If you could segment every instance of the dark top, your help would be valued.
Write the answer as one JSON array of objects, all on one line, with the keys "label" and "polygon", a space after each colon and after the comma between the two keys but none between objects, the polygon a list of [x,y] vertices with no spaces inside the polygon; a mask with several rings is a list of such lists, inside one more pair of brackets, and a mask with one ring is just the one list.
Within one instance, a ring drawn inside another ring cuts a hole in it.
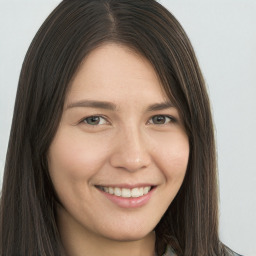
[{"label": "dark top", "polygon": [[[170,246],[167,246],[165,253],[161,256],[176,256],[175,252],[174,252]],[[234,252],[233,251],[233,256],[243,256],[239,254],[238,254]],[[157,256],[156,253],[155,255]]]}]

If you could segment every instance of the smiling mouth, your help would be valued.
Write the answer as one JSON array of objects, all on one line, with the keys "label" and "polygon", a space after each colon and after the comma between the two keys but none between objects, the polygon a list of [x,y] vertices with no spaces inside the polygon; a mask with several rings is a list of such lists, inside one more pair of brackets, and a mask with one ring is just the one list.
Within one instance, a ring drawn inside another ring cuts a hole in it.
[{"label": "smiling mouth", "polygon": [[120,197],[127,198],[137,198],[147,194],[154,188],[153,186],[137,187],[131,189],[127,188],[112,187],[100,186],[96,186],[96,188],[106,193]]}]

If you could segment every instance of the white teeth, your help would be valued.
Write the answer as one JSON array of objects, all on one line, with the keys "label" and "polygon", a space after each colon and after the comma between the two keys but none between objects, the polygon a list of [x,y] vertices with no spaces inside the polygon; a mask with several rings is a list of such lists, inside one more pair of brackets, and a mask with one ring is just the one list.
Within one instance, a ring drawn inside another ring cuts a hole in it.
[{"label": "white teeth", "polygon": [[114,187],[116,188],[110,187],[101,187],[101,191],[102,190],[107,193],[126,198],[133,197],[135,198],[138,197],[145,195],[150,191],[151,187],[152,186],[148,186],[144,187],[140,187],[131,189],[127,188],[122,188]]},{"label": "white teeth", "polygon": [[117,196],[121,196],[122,192],[120,188],[114,188],[114,194]]},{"label": "white teeth", "polygon": [[114,194],[114,189],[111,187],[107,188],[109,189],[108,193],[113,194]]},{"label": "white teeth", "polygon": [[143,188],[133,188],[132,191],[132,197],[139,197],[143,195]]},{"label": "white teeth", "polygon": [[150,190],[150,187],[144,187],[143,190],[143,194],[147,194]]},{"label": "white teeth", "polygon": [[128,197],[126,198],[131,197],[131,190],[126,188],[122,188],[122,195],[120,196],[124,197]]}]

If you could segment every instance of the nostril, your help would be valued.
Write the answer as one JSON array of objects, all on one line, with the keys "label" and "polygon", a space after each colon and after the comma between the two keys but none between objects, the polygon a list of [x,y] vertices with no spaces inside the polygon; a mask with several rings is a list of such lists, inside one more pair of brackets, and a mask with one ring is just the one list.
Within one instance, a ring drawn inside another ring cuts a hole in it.
[{"label": "nostril", "polygon": [[150,157],[148,153],[144,151],[145,152],[137,152],[120,151],[113,153],[111,157],[110,158],[110,163],[113,167],[126,170],[132,172],[140,170],[146,168],[150,165]]}]

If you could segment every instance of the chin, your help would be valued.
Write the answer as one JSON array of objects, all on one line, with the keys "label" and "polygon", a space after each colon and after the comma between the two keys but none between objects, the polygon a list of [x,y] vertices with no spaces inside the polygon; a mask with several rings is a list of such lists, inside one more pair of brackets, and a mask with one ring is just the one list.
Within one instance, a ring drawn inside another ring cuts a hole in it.
[{"label": "chin", "polygon": [[137,241],[142,239],[149,235],[149,234],[154,231],[142,230],[143,229],[138,230],[134,229],[135,230],[128,229],[130,230],[118,230],[118,232],[113,232],[110,234],[106,234],[105,237],[109,239],[122,242],[126,242]]}]

